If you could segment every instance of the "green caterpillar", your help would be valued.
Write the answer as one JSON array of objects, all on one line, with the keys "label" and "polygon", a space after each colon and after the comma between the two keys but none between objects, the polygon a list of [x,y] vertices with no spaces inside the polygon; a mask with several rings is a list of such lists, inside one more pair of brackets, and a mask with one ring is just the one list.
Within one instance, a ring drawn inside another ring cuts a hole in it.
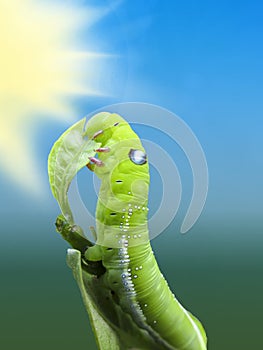
[{"label": "green caterpillar", "polygon": [[[166,281],[160,271],[151,248],[147,224],[148,208],[149,168],[145,151],[138,137],[125,120],[118,115],[104,112],[96,115],[87,122],[86,133],[89,138],[101,144],[97,151],[98,158],[91,157],[88,166],[101,180],[101,184],[96,213],[96,244],[92,246],[89,241],[85,239],[79,227],[66,224],[62,216],[57,219],[57,229],[72,246],[81,252],[85,289],[99,312],[120,338],[123,349],[153,349],[203,350],[207,349],[205,332],[200,322],[181,305],[170,290]],[[85,279],[85,275],[94,277]]]}]

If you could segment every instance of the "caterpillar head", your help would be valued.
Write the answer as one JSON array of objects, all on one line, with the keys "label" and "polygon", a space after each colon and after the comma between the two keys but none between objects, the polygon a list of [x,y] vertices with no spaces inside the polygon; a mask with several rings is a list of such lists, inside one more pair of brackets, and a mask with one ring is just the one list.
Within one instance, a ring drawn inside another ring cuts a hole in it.
[{"label": "caterpillar head", "polygon": [[120,163],[124,162],[128,165],[132,166],[130,171],[136,171],[136,167],[145,165],[143,168],[148,171],[147,156],[138,136],[136,134],[131,128],[129,124],[120,116],[114,113],[103,112],[95,115],[89,120],[86,126],[86,133],[89,138],[96,139],[96,141],[101,143],[101,147],[97,150],[98,154],[98,158],[93,158],[94,163],[99,167],[103,165],[103,169],[96,169],[95,171],[98,175],[109,172],[116,166],[116,162]]},{"label": "caterpillar head", "polygon": [[104,112],[94,115],[88,122],[86,128],[88,137],[97,141],[101,143],[101,147],[98,151],[98,158],[92,160],[94,172],[103,180],[100,195],[100,199],[104,211],[109,209],[110,212],[120,212],[129,204],[147,206],[149,181],[149,167],[146,153],[137,134],[132,129],[128,123],[120,115]]}]

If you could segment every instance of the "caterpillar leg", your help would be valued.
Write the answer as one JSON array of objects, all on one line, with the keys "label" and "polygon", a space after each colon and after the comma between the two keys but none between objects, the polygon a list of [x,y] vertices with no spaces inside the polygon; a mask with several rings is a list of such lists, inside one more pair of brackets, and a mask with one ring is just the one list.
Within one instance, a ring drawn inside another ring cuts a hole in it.
[{"label": "caterpillar leg", "polygon": [[95,150],[97,152],[105,153],[110,152],[110,148],[108,147],[101,147]]},{"label": "caterpillar leg", "polygon": [[93,157],[89,157],[90,161],[95,165],[99,167],[104,166],[104,164],[100,159]]},{"label": "caterpillar leg", "polygon": [[97,137],[103,133],[103,130],[100,130],[95,133],[94,134],[92,137],[92,140],[96,139]]},{"label": "caterpillar leg", "polygon": [[87,249],[84,254],[85,260],[90,261],[97,262],[102,260],[102,253],[101,246],[97,245],[94,245],[94,246]]},{"label": "caterpillar leg", "polygon": [[87,168],[91,171],[94,172],[95,166],[101,167],[105,165],[104,164],[100,159],[93,157],[89,157],[89,160],[93,163],[88,162],[90,163],[86,164]]}]

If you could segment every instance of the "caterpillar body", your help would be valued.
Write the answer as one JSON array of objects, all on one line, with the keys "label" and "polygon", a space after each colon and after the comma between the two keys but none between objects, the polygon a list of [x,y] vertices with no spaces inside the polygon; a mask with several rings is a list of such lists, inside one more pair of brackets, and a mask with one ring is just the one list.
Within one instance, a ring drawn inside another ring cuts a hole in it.
[{"label": "caterpillar body", "polygon": [[160,271],[150,244],[147,221],[148,211],[149,166],[147,160],[147,156],[139,138],[125,120],[118,115],[104,112],[96,115],[89,120],[86,128],[88,137],[101,143],[101,147],[97,151],[97,158],[92,158],[89,167],[100,178],[101,183],[96,212],[96,244],[92,247],[81,238],[81,242],[76,245],[76,228],[74,234],[74,243],[69,236],[70,228],[65,225],[56,223],[59,230],[71,244],[82,252],[82,263],[83,273],[93,275],[93,279],[87,279],[85,287],[101,315],[119,334],[123,345],[123,349],[180,350],[207,350],[205,332],[200,322],[193,316],[178,302]]}]

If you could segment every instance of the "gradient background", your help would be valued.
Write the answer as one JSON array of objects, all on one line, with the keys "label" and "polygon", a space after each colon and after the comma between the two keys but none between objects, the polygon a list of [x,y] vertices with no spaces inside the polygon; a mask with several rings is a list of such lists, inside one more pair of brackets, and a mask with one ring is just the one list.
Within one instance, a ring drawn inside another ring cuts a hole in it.
[{"label": "gradient background", "polygon": [[[77,119],[107,104],[130,101],[141,101],[160,105],[179,115],[192,129],[198,138],[206,154],[210,176],[210,184],[208,197],[203,213],[193,228],[185,235],[180,235],[179,228],[188,205],[191,191],[186,182],[186,190],[180,210],[174,221],[163,234],[152,242],[160,265],[171,286],[182,303],[201,319],[206,329],[211,350],[257,349],[261,347],[263,300],[263,237],[262,180],[263,74],[262,17],[263,5],[261,1],[143,1],[122,1],[113,11],[89,28],[89,36],[99,40],[101,50],[120,55],[120,64],[111,69],[110,62],[108,68],[114,88],[113,96],[91,97],[72,97]],[[37,154],[39,168],[43,174],[44,197],[36,197],[10,181],[3,168],[0,176],[1,196],[1,243],[0,266],[1,271],[0,304],[0,342],[3,349],[78,349],[96,349],[94,340],[78,289],[65,262],[67,244],[55,233],[54,222],[59,210],[50,193],[46,171],[47,156],[53,143],[69,123],[52,121],[42,117],[32,132],[32,146]],[[113,5],[111,1],[85,1],[93,5]],[[168,153],[174,153],[167,139]],[[182,165],[181,176],[188,170]],[[154,193],[150,201],[155,202]],[[103,75],[100,80],[103,86]]]}]

